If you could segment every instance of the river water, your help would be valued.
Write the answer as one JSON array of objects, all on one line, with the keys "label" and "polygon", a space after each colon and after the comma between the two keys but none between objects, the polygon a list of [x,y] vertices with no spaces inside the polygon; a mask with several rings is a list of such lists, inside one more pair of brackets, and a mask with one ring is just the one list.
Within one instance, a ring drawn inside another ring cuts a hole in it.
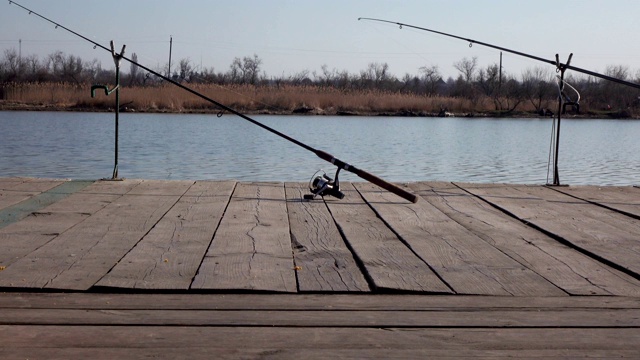
[{"label": "river water", "polygon": [[[474,118],[419,118],[255,115],[251,117],[316,149],[325,151],[344,161],[389,181],[442,181],[547,184],[552,119]],[[264,130],[236,116],[122,113],[119,122],[119,176],[127,178],[162,179],[233,179],[245,181],[307,181],[320,168],[332,174],[335,168],[309,151]],[[55,178],[94,179],[111,177],[114,164],[114,115],[109,113],[39,112],[0,111],[0,177],[22,176]],[[560,182],[565,184],[640,185],[640,120],[602,120],[562,119],[559,159]],[[341,180],[363,181],[351,173],[342,172]]]}]

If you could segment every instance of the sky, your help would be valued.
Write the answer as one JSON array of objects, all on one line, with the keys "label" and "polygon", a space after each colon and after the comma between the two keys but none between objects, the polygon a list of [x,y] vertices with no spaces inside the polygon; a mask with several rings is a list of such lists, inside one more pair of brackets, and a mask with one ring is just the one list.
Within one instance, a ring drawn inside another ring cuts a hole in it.
[{"label": "sky", "polygon": [[[640,68],[640,44],[636,37],[640,29],[640,1],[634,0],[447,0],[340,0],[307,1],[301,0],[54,0],[16,0],[22,5],[107,47],[112,39],[118,51],[125,44],[127,57],[136,52],[139,63],[151,68],[159,68],[168,64],[170,39],[172,38],[172,64],[188,58],[195,68],[213,68],[215,72],[226,72],[234,58],[257,55],[262,61],[261,69],[270,77],[291,76],[304,71],[321,73],[323,64],[332,70],[358,73],[372,63],[387,63],[391,74],[401,78],[406,74],[417,75],[421,67],[437,66],[445,78],[459,76],[453,64],[464,58],[477,57],[481,68],[500,62],[499,51],[428,32],[373,21],[359,21],[358,17],[372,17],[419,26],[515,50],[551,60],[557,52],[563,62],[573,52],[572,65],[601,73],[610,65],[627,66],[633,76]],[[35,54],[43,58],[57,50],[89,60],[97,59],[106,70],[114,66],[109,53],[33,15],[5,0],[0,3],[0,58],[7,49],[21,50],[22,56]],[[539,67],[554,69],[551,65],[504,52],[503,70],[519,78],[524,70]]]}]

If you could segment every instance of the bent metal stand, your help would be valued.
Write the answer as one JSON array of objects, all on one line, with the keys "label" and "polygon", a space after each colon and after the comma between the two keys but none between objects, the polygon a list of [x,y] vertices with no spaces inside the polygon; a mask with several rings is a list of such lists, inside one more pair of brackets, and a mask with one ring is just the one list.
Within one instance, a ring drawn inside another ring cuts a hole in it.
[{"label": "bent metal stand", "polygon": [[556,54],[556,62],[557,72],[560,73],[558,86],[559,88],[558,101],[557,124],[555,131],[556,136],[555,143],[554,157],[553,174],[553,179],[552,183],[547,183],[547,186],[561,186],[559,176],[558,163],[558,159],[560,135],[560,131],[561,115],[564,110],[565,101],[564,92],[564,78],[565,72],[570,65],[573,54],[572,52],[568,58],[567,62],[564,64],[560,63],[558,54]]},{"label": "bent metal stand", "polygon": [[112,56],[115,64],[116,80],[116,85],[113,89],[109,90],[107,86],[99,84],[91,86],[91,97],[95,99],[95,89],[102,89],[105,91],[105,95],[110,95],[114,91],[116,92],[115,101],[115,151],[114,149],[115,156],[115,160],[113,173],[111,179],[102,179],[116,181],[123,179],[118,178],[118,144],[119,122],[120,98],[119,99],[120,81],[120,64],[124,54],[126,45],[123,46],[119,54],[115,53],[114,44],[112,40],[110,43]]}]

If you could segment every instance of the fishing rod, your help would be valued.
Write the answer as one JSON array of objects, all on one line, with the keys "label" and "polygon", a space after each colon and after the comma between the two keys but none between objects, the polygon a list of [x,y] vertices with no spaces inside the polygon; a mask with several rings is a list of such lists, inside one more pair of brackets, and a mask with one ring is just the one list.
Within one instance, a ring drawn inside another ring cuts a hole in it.
[{"label": "fishing rod", "polygon": [[455,35],[426,28],[398,22],[374,18],[361,17],[357,20],[367,20],[388,23],[398,25],[402,30],[402,27],[407,27],[425,31],[453,38],[466,41],[468,42],[470,47],[474,44],[480,45],[506,52],[525,57],[550,64],[555,66],[559,69],[567,69],[572,70],[596,77],[628,86],[638,89],[640,89],[640,84],[630,82],[595,72],[570,65],[569,62],[565,63],[560,63],[556,55],[556,60],[549,60],[536,56],[502,47],[475,40]]},{"label": "fishing rod", "polygon": [[[314,153],[318,157],[336,166],[337,168],[334,180],[325,175],[318,177],[310,184],[315,186],[310,188],[312,195],[304,197],[311,200],[318,195],[322,196],[327,195],[333,196],[341,198],[345,195],[339,190],[338,174],[342,169],[353,173],[359,177],[370,182],[411,202],[415,203],[419,200],[416,195],[409,192],[372,174],[347,163],[322,150],[316,149],[268,126],[198,92],[126,57],[121,53],[119,57],[157,77],[162,79],[202,99],[215,105],[224,111],[231,113],[278,136]],[[76,36],[81,38],[94,45],[94,49],[100,48],[112,54],[112,49],[102,45],[34,11],[25,7],[14,1],[9,0],[9,4],[16,5],[31,14],[35,15],[48,22]]]}]

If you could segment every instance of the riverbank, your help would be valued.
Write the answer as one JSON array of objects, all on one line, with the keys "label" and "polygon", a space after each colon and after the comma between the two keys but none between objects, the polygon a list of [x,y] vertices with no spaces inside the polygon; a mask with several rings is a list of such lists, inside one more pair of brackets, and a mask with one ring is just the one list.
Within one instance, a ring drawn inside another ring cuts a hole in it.
[{"label": "riverbank", "polygon": [[[550,101],[544,105],[544,111],[538,111],[524,100],[511,110],[496,110],[494,100],[488,97],[479,97],[473,101],[464,98],[440,96],[422,96],[413,94],[375,90],[348,90],[316,86],[271,86],[192,84],[193,90],[245,114],[361,116],[442,117],[527,117],[538,118],[551,116],[558,105]],[[113,111],[115,98],[99,92],[92,98],[89,85],[59,84],[22,84],[5,88],[0,104],[0,110],[109,112]],[[121,111],[145,113],[182,113],[215,114],[221,112],[218,107],[174,86],[123,87],[120,96]],[[567,117],[594,118],[634,118],[634,114],[628,110],[594,111],[583,105],[581,114],[566,114]]]},{"label": "riverbank", "polygon": [[[353,110],[349,109],[341,110],[333,108],[325,109],[305,107],[301,107],[292,110],[256,109],[239,111],[247,115],[304,115],[327,116],[373,116],[406,117],[481,117],[495,118],[499,117],[520,118],[550,118],[550,114],[543,115],[530,111],[517,111],[505,112],[495,111],[473,112],[435,112],[406,110],[388,111],[383,112],[366,110]],[[98,107],[71,105],[29,103],[0,100],[0,111],[44,111],[67,112],[113,112],[113,107]],[[218,114],[221,110],[214,108],[206,108],[155,109],[145,108],[139,109],[134,107],[124,106],[120,111],[126,113],[152,113],[175,114]],[[609,111],[591,112],[577,114],[573,113],[562,115],[566,118],[603,119],[609,118],[614,119],[639,119],[624,112]]]}]

